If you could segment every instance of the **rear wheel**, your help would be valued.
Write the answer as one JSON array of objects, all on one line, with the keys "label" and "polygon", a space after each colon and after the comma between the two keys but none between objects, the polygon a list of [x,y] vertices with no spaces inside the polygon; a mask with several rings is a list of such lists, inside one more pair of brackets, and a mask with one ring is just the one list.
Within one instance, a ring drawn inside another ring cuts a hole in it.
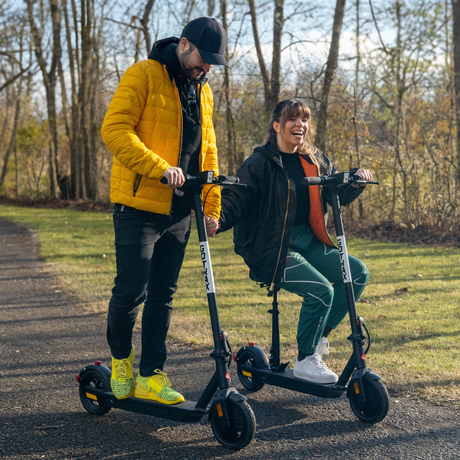
[{"label": "rear wheel", "polygon": [[80,398],[83,406],[88,412],[94,415],[104,415],[112,408],[104,406],[97,401],[96,397],[84,388],[86,386],[94,387],[95,389],[107,391],[111,391],[110,381],[106,375],[95,369],[91,369],[86,371],[80,379],[79,384],[80,384],[79,389]]},{"label": "rear wheel", "polygon": [[259,390],[264,387],[264,382],[257,381],[257,376],[249,370],[241,368],[241,365],[249,366],[255,368],[265,368],[264,364],[256,353],[254,353],[249,349],[242,352],[238,358],[237,363],[237,371],[239,379],[241,383],[246,389],[254,392]]},{"label": "rear wheel", "polygon": [[356,395],[354,391],[350,392],[349,400],[351,408],[357,417],[364,422],[373,424],[382,421],[388,413],[389,407],[389,396],[386,388],[380,380],[368,380],[364,379],[363,382],[364,388],[364,392],[366,399],[365,403]]},{"label": "rear wheel", "polygon": [[236,450],[244,448],[250,443],[254,436],[256,427],[255,417],[251,408],[247,402],[242,400],[236,401],[227,398],[230,423],[228,428],[223,427],[220,420],[219,414],[223,414],[215,404],[211,410],[211,424],[212,430],[218,442],[227,448]]}]

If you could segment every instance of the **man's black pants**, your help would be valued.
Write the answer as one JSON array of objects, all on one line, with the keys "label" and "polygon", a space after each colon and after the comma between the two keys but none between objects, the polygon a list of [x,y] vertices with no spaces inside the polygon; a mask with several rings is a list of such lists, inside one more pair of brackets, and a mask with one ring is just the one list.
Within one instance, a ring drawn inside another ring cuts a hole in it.
[{"label": "man's black pants", "polygon": [[162,369],[167,356],[165,342],[170,323],[173,296],[177,289],[177,282],[190,232],[191,219],[189,210],[172,211],[169,216],[139,210],[115,203],[113,217],[114,221],[117,273],[108,312],[107,338],[113,357],[117,359],[127,358],[131,352],[133,328],[138,314],[138,306],[145,301],[142,319],[142,352],[139,372],[143,376],[152,376],[155,369]]}]

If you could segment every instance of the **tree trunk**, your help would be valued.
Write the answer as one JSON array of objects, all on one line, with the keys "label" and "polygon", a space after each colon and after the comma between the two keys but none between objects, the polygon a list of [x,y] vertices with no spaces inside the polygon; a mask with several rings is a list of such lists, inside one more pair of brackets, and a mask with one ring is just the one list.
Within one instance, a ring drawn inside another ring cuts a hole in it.
[{"label": "tree trunk", "polygon": [[0,149],[2,149],[4,139],[7,125],[8,125],[9,117],[9,110],[11,105],[10,94],[9,88],[8,90],[7,88],[6,103],[5,116],[0,137]]},{"label": "tree trunk", "polygon": [[338,63],[339,47],[340,38],[343,22],[346,0],[337,0],[334,18],[333,27],[332,39],[327,62],[326,71],[323,87],[319,115],[318,113],[317,131],[315,143],[318,149],[327,155],[326,147],[327,127],[328,105],[330,91],[336,67]]},{"label": "tree trunk", "polygon": [[15,168],[15,196],[17,199],[19,195],[18,184],[18,159],[16,145],[14,149]]},{"label": "tree trunk", "polygon": [[[355,132],[355,145],[357,161],[357,167],[361,168],[360,148],[357,124],[358,111],[359,83],[360,61],[361,56],[360,55],[360,0],[356,0],[356,55],[355,78],[354,103],[354,109],[353,120]],[[358,201],[359,219],[363,221],[364,215],[362,198],[358,197]]]},{"label": "tree trunk", "polygon": [[78,146],[79,127],[78,112],[78,99],[75,73],[74,52],[71,39],[71,31],[67,7],[67,0],[61,0],[62,8],[64,15],[64,19],[66,31],[66,36],[68,57],[71,83],[71,100],[70,104],[71,108],[71,123],[68,132],[70,156],[70,189],[69,198],[74,199],[80,197],[80,183]]},{"label": "tree trunk", "polygon": [[4,185],[5,178],[7,173],[8,162],[11,155],[15,149],[16,145],[16,133],[17,129],[20,110],[21,85],[20,85],[16,101],[14,117],[12,131],[10,141],[7,149],[5,153],[4,160],[0,177],[0,188]]},{"label": "tree trunk", "polygon": [[[148,56],[150,53],[152,48],[151,37],[148,26],[149,24],[149,16],[155,2],[155,0],[148,0],[144,10],[144,13],[142,18],[140,22],[141,22],[142,27],[145,40],[146,50]],[[208,16],[210,16],[209,13]]]},{"label": "tree trunk", "polygon": [[[34,19],[32,0],[26,0],[32,38],[33,38],[35,54],[42,73],[46,94],[50,135],[51,133],[53,149],[49,172],[50,176],[50,197],[56,198],[56,175],[58,172],[58,142],[56,112],[55,97],[56,75],[57,66],[61,56],[60,31],[60,13],[58,5],[58,0],[49,0],[51,12],[53,41],[51,66],[49,72],[47,70],[42,48],[42,37],[43,31],[38,29]],[[43,15],[43,10],[40,14]]]},{"label": "tree trunk", "polygon": [[[228,169],[228,174],[232,175],[236,172],[233,146],[234,146],[233,137],[231,105],[230,90],[230,72],[228,67],[224,67],[224,73],[223,90],[225,98],[226,125],[225,123],[227,143],[226,148],[226,154]],[[221,0],[221,5],[222,23],[223,27],[226,31],[228,30],[227,17],[227,4],[226,0]],[[225,57],[228,63],[229,58],[228,45],[225,51]]]},{"label": "tree trunk", "polygon": [[268,115],[270,112],[270,79],[269,74],[265,63],[260,42],[257,24],[257,18],[254,0],[248,0],[250,11],[254,41],[260,70],[264,88],[265,104],[265,109]]},{"label": "tree trunk", "polygon": [[81,137],[80,151],[82,166],[82,199],[95,199],[96,192],[95,188],[95,184],[92,179],[92,160],[90,150],[90,142],[89,121],[87,116],[89,101],[90,70],[91,68],[91,34],[92,14],[90,0],[81,0],[81,80],[79,90],[80,123]]},{"label": "tree trunk", "polygon": [[457,183],[460,183],[460,0],[452,0],[453,24],[453,47],[454,69],[455,104],[456,108],[457,141]]},{"label": "tree trunk", "polygon": [[272,67],[270,83],[270,97],[268,105],[268,112],[271,113],[279,101],[279,97],[281,84],[280,82],[281,74],[281,44],[284,22],[283,10],[284,4],[284,0],[275,0],[273,39],[273,50]]},{"label": "tree trunk", "polygon": [[[207,16],[212,17],[214,12],[215,6],[215,0],[207,0]],[[222,14],[223,16],[223,13]]]}]

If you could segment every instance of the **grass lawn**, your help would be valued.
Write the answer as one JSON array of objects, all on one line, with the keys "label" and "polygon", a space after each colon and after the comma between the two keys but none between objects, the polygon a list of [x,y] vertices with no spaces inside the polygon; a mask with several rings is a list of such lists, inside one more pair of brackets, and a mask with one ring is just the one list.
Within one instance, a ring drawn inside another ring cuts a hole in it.
[{"label": "grass lawn", "polygon": [[[358,304],[358,313],[364,317],[372,338],[372,345],[368,355],[368,364],[377,373],[381,375],[390,392],[410,394],[444,404],[460,406],[460,250],[415,246],[354,239],[349,241],[349,252],[364,261],[370,269],[370,281]],[[49,271],[57,276],[61,286],[75,295],[76,301],[85,309],[99,312],[105,316],[115,273],[112,216],[108,214],[63,210],[23,208],[0,206],[0,216],[29,226],[37,231],[40,244],[40,256],[47,265]],[[210,245],[222,328],[227,331],[234,351],[249,341],[254,341],[268,352],[270,337],[271,316],[267,313],[271,301],[264,290],[248,279],[248,271],[241,258],[233,253],[232,232],[228,232],[210,240]],[[211,348],[212,339],[196,231],[194,229],[189,243],[176,297],[170,335],[173,340],[189,342],[197,346]],[[279,296],[280,323],[283,361],[294,362],[296,351],[296,331],[300,302],[297,296],[282,291]],[[351,346],[346,338],[349,334],[349,324],[347,319],[330,335],[331,355],[325,360],[334,371],[340,372],[351,352]]]}]

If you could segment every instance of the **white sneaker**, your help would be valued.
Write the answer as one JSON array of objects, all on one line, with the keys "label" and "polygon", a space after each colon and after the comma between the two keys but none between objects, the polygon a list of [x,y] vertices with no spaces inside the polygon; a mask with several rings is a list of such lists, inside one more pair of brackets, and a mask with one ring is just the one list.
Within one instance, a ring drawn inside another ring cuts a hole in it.
[{"label": "white sneaker", "polygon": [[316,383],[323,384],[335,384],[338,380],[338,376],[325,365],[318,353],[314,353],[313,355],[306,357],[301,361],[296,360],[293,372],[294,377]]},{"label": "white sneaker", "polygon": [[329,355],[329,343],[327,338],[326,337],[322,337],[316,348],[315,352],[322,358],[323,355]]}]

